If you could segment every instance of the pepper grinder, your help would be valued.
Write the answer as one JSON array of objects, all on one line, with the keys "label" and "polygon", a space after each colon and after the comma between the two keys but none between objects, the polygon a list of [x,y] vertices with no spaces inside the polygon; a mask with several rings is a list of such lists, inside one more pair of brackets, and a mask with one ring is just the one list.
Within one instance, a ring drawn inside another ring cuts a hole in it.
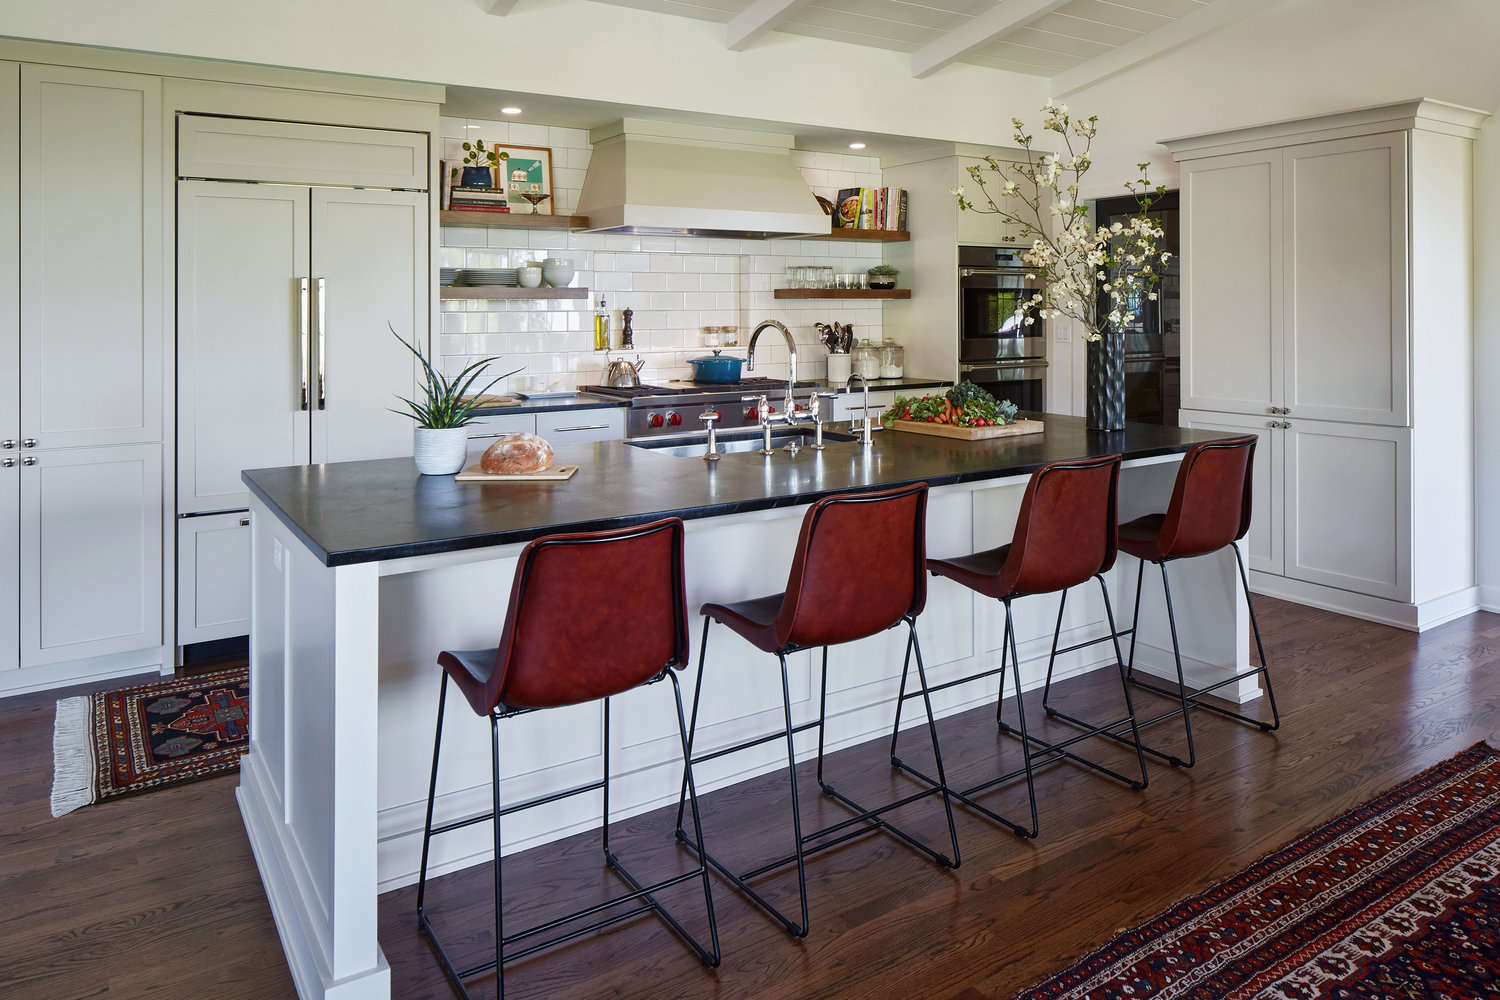
[{"label": "pepper grinder", "polygon": [[622,311],[623,325],[621,336],[620,349],[624,350],[633,349],[633,338],[632,321],[633,309],[627,308]]}]

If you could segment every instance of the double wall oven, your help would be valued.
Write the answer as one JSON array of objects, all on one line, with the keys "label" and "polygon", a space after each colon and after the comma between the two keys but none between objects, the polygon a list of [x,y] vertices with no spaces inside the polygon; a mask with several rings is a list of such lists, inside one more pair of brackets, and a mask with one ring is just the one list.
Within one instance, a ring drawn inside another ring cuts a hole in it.
[{"label": "double wall oven", "polygon": [[1015,315],[1018,306],[1043,289],[1038,279],[1030,278],[1016,248],[963,246],[959,248],[960,377],[982,387],[999,399],[1008,399],[1023,410],[1044,411],[1046,369],[1044,321],[1037,317],[1029,326]]}]

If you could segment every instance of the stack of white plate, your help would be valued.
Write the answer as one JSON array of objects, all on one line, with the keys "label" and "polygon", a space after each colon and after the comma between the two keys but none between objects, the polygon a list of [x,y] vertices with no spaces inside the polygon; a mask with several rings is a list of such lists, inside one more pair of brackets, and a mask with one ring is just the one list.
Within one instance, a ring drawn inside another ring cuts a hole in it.
[{"label": "stack of white plate", "polygon": [[442,267],[440,270],[440,286],[452,286],[456,284],[460,275],[460,269],[449,267]]},{"label": "stack of white plate", "polygon": [[465,268],[462,272],[464,285],[473,286],[517,286],[516,268],[480,269]]}]

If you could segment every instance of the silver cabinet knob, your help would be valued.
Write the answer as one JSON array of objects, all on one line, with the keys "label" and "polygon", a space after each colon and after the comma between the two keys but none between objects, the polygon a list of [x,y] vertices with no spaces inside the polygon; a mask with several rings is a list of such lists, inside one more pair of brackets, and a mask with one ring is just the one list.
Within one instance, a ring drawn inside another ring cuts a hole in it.
[{"label": "silver cabinet knob", "polygon": [[17,443],[15,439],[7,438],[0,442],[0,449],[10,450],[15,448]]},{"label": "silver cabinet knob", "polygon": [[37,458],[34,456],[25,456],[22,460],[22,464],[28,466],[33,466],[37,464]]},{"label": "silver cabinet knob", "polygon": [[16,459],[8,456],[0,460],[0,467],[10,468],[16,465]]},{"label": "silver cabinet knob", "polygon": [[25,448],[34,448],[38,446],[38,441],[34,438],[24,438],[21,445]]}]

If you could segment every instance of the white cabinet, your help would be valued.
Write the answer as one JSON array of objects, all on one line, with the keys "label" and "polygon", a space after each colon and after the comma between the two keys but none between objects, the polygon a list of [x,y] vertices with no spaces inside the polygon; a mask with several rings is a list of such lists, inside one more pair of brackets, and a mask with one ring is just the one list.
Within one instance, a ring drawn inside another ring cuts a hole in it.
[{"label": "white cabinet", "polygon": [[426,134],[184,116],[179,120],[178,242],[178,382],[179,644],[246,633],[248,614],[247,564],[232,531],[210,538],[198,515],[242,513],[249,499],[239,474],[244,469],[401,456],[412,453],[412,421],[392,410],[416,391],[414,360],[390,332],[427,351],[429,338],[429,196],[422,191],[320,187],[314,182],[426,184]]},{"label": "white cabinet", "polygon": [[1263,436],[1256,471],[1257,516],[1248,545],[1255,589],[1420,630],[1475,607],[1473,488],[1472,141],[1488,114],[1431,101],[1416,101],[1169,142],[1183,176],[1183,425],[1255,431]]},{"label": "white cabinet", "polygon": [[[864,419],[865,398],[863,392],[855,390],[837,394],[833,402],[833,420],[844,421]],[[878,419],[880,414],[893,402],[897,394],[895,391],[870,391],[868,400],[871,415]]]},{"label": "white cabinet", "polygon": [[0,694],[124,672],[159,663],[163,641],[162,574],[162,371],[163,367],[161,99],[159,79],[131,74],[5,63],[0,64],[0,255],[0,286],[6,291],[0,325],[0,353],[5,359],[0,390],[0,521],[12,531],[0,579]]},{"label": "white cabinet", "polygon": [[[985,246],[1007,246],[1018,245],[1019,226],[1005,222],[999,215],[986,212],[958,211],[958,243],[963,244]],[[986,205],[984,197],[969,171],[970,166],[978,166],[991,196],[997,205],[1018,211],[1025,206],[1013,198],[1008,207],[1002,199],[1000,188],[1003,184],[982,158],[961,155],[956,158],[952,187],[963,187],[969,200],[980,205]]]},{"label": "white cabinet", "polygon": [[477,462],[484,450],[503,434],[526,432],[538,434],[554,446],[571,443],[619,440],[624,437],[626,409],[621,406],[583,409],[573,408],[535,413],[491,415],[477,418],[467,427],[469,462]]}]

